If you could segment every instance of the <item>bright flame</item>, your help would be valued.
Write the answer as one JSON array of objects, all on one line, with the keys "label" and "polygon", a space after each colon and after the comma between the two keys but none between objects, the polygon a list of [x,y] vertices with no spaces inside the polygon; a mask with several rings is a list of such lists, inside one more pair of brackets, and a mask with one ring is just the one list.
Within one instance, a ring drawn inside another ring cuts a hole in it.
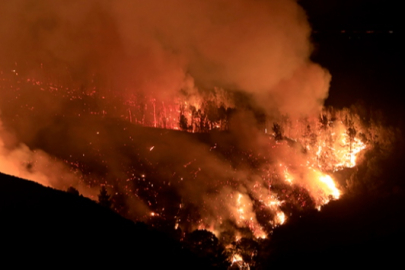
[{"label": "bright flame", "polygon": [[287,169],[288,168],[285,168],[284,173],[284,177],[286,181],[290,184],[292,184],[293,177],[292,179],[292,177],[289,173]]},{"label": "bright flame", "polygon": [[277,213],[277,220],[280,225],[284,224],[284,223],[286,219],[284,212],[281,211]]},{"label": "bright flame", "polygon": [[242,256],[238,254],[234,254],[232,257],[232,264],[239,261],[243,261],[242,257],[240,257]]},{"label": "bright flame", "polygon": [[330,175],[321,175],[319,178],[320,181],[326,185],[329,190],[329,194],[332,195],[333,198],[338,199],[339,199],[340,195],[340,191],[337,189],[333,180]]}]

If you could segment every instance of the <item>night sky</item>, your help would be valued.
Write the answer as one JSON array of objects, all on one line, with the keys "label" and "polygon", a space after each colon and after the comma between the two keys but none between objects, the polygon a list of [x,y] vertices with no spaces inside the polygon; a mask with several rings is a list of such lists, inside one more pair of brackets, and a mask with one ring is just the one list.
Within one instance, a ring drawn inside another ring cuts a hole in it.
[{"label": "night sky", "polygon": [[315,30],[380,30],[384,31],[395,30],[399,31],[400,25],[400,2],[390,0],[386,1],[380,0],[331,0],[327,1],[321,0],[303,0],[298,2],[306,9],[309,19]]},{"label": "night sky", "polygon": [[383,111],[388,124],[401,125],[404,114],[402,94],[403,89],[401,51],[400,7],[396,1],[372,1],[360,0],[350,1],[346,0],[340,1],[305,0],[300,2],[307,12],[308,17],[313,29],[312,38],[314,45],[313,59],[329,70],[332,76],[329,97],[326,101],[326,105],[331,105],[337,107],[348,107],[354,104],[363,104],[369,109]]}]

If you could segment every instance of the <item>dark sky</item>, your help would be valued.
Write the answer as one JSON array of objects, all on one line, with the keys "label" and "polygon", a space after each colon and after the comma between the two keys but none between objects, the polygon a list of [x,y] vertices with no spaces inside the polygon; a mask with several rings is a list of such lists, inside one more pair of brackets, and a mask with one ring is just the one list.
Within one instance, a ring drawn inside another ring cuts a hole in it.
[{"label": "dark sky", "polygon": [[[402,8],[393,0],[300,0],[299,2],[305,9],[313,29],[320,33],[312,36],[315,46],[313,59],[324,67],[328,69],[332,76],[329,94],[326,104],[338,107],[347,107],[359,101],[375,109],[384,111],[391,124],[396,124],[398,119],[405,117],[405,113],[401,96],[403,87],[402,64],[401,57],[402,49],[400,21]],[[367,31],[375,31],[374,34],[368,34]],[[341,33],[344,29],[347,33]]]},{"label": "dark sky", "polygon": [[299,0],[299,2],[306,10],[308,14],[310,22],[315,30],[395,30],[399,29],[400,21],[400,12],[402,9],[400,6],[401,1],[385,0]]}]

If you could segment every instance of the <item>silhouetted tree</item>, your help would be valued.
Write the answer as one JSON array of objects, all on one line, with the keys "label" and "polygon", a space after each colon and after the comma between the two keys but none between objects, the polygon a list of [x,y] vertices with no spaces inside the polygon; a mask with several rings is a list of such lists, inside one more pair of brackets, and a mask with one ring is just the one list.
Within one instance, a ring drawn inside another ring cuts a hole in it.
[{"label": "silhouetted tree", "polygon": [[122,216],[127,217],[127,216],[129,209],[124,193],[118,192],[113,195],[112,195],[110,200],[111,202],[111,208],[116,212]]},{"label": "silhouetted tree", "polygon": [[191,112],[191,118],[190,121],[191,119],[190,127],[192,131],[194,129],[196,125],[195,124],[196,118],[198,117],[197,115],[197,111],[195,106],[190,105],[189,108],[189,109]]},{"label": "silhouetted tree", "polygon": [[71,186],[67,189],[67,193],[73,194],[79,196],[79,191],[73,187]]},{"label": "silhouetted tree", "polygon": [[221,125],[221,129],[224,130],[228,129],[227,128],[226,125],[227,127],[226,121],[227,123],[227,116],[225,107],[222,104],[218,110],[219,117]]},{"label": "silhouetted tree", "polygon": [[280,125],[276,123],[274,123],[273,125],[273,129],[272,127],[274,134],[275,132],[275,139],[278,140],[282,140],[283,138],[282,133],[282,129]]},{"label": "silhouetted tree", "polygon": [[328,125],[328,121],[329,123],[327,115],[323,114],[322,114],[319,119],[319,120],[321,124],[321,128],[326,129],[327,129]]},{"label": "silhouetted tree", "polygon": [[220,116],[218,108],[215,103],[214,101],[207,101],[204,108],[210,125],[210,129],[212,129],[214,128],[216,123],[220,120]]},{"label": "silhouetted tree", "polygon": [[180,117],[179,121],[179,125],[181,130],[186,131],[188,128],[188,121],[186,117],[185,118],[184,114],[181,114]]},{"label": "silhouetted tree", "polygon": [[105,186],[102,186],[100,190],[100,192],[98,196],[99,204],[107,208],[111,208],[112,203],[110,199],[111,196],[108,194],[106,189]]},{"label": "silhouetted tree", "polygon": [[186,236],[185,243],[189,247],[191,251],[201,258],[205,259],[210,262],[211,265],[215,267],[221,267],[225,269],[229,266],[229,262],[227,261],[227,257],[225,256],[225,252],[224,248],[220,245],[217,237],[212,233],[208,231],[204,230],[196,230]]},{"label": "silhouetted tree", "polygon": [[243,237],[245,238],[240,239],[236,244],[236,249],[237,251],[242,257],[245,262],[252,266],[254,266],[254,265],[257,255],[259,247],[259,244],[255,241],[253,239],[247,238]]},{"label": "silhouetted tree", "polygon": [[350,154],[352,154],[352,145],[355,137],[357,133],[356,129],[352,126],[350,127],[349,127],[347,131],[347,135],[349,136],[349,140]]}]

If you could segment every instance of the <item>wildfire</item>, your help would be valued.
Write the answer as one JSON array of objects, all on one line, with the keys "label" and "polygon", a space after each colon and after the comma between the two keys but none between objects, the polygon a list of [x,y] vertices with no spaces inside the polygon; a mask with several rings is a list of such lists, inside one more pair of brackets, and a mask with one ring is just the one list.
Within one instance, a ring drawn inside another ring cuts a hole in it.
[{"label": "wildfire", "polygon": [[[208,230],[218,236],[227,229],[223,224],[231,220],[237,230],[249,230],[256,240],[267,238],[272,229],[288,222],[289,210],[284,204],[302,209],[310,205],[318,209],[333,199],[339,199],[342,195],[342,190],[335,180],[334,172],[354,167],[361,152],[371,147],[364,138],[366,133],[360,124],[347,120],[347,114],[328,116],[334,121],[318,120],[318,118],[289,120],[273,126],[273,137],[271,133],[271,124],[266,122],[262,133],[257,133],[254,143],[258,140],[261,151],[256,151],[237,145],[228,145],[213,140],[206,145],[191,143],[186,152],[178,146],[185,141],[178,140],[174,147],[167,147],[156,139],[145,143],[143,154],[137,153],[138,149],[129,148],[134,139],[131,133],[123,147],[136,153],[127,160],[136,160],[132,168],[122,167],[121,171],[126,175],[124,188],[126,196],[140,198],[148,209],[145,215],[151,223],[167,217],[163,210],[166,206],[159,199],[173,187],[180,191],[188,190],[192,196],[182,194],[182,201],[175,202],[178,209],[171,228],[181,229],[185,231],[195,228]],[[228,130],[232,106],[228,96],[222,94],[222,88],[200,96],[195,95],[186,102],[184,96],[164,102],[155,97],[127,97],[119,102],[123,107],[116,116],[106,108],[91,108],[74,113],[74,117],[81,118],[98,116],[103,119],[106,115],[117,117],[128,122],[129,126],[136,124],[148,127],[179,130],[191,133],[207,133],[213,129]],[[98,101],[97,93],[80,93],[79,90],[70,89],[70,94],[62,97],[70,100],[94,99]],[[80,161],[69,155],[65,162],[76,169],[83,167],[84,160],[92,158],[92,153],[80,151]],[[47,88],[52,95],[59,93],[53,85],[31,79],[26,82],[42,93]],[[198,219],[189,213],[193,195],[198,197],[198,201],[203,203],[198,206]],[[108,154],[93,146],[96,140],[92,137],[92,151],[96,152],[104,166]],[[90,133],[98,140],[108,132],[97,128]],[[200,186],[214,195],[207,200],[202,192],[198,193],[195,189]],[[242,260],[239,254],[232,257],[232,264]],[[166,131],[160,132],[160,138],[165,138]],[[24,107],[31,113],[32,104]],[[16,89],[12,88],[17,98],[20,94]],[[236,232],[237,242],[242,236]],[[220,160],[215,163],[207,160]],[[128,132],[125,126],[123,134]],[[113,181],[120,181],[117,176]]]},{"label": "wildfire", "polygon": [[[245,1],[234,1],[146,1],[128,5],[129,1],[92,1],[78,8],[63,1],[42,5],[6,4],[1,34],[0,100],[0,170],[56,188],[76,187],[82,195],[97,194],[102,186],[108,189],[114,210],[131,220],[148,222],[168,233],[174,229],[184,235],[196,229],[207,230],[227,244],[247,240],[259,242],[271,235],[275,227],[288,223],[296,213],[303,213],[341,198],[349,187],[343,185],[356,177],[354,167],[368,156],[362,154],[371,149],[378,132],[370,130],[370,124],[353,109],[320,108],[328,93],[330,73],[311,60],[310,25],[305,20],[305,11],[294,1]],[[247,262],[255,256],[236,250],[228,261],[242,269],[249,269]]]}]

